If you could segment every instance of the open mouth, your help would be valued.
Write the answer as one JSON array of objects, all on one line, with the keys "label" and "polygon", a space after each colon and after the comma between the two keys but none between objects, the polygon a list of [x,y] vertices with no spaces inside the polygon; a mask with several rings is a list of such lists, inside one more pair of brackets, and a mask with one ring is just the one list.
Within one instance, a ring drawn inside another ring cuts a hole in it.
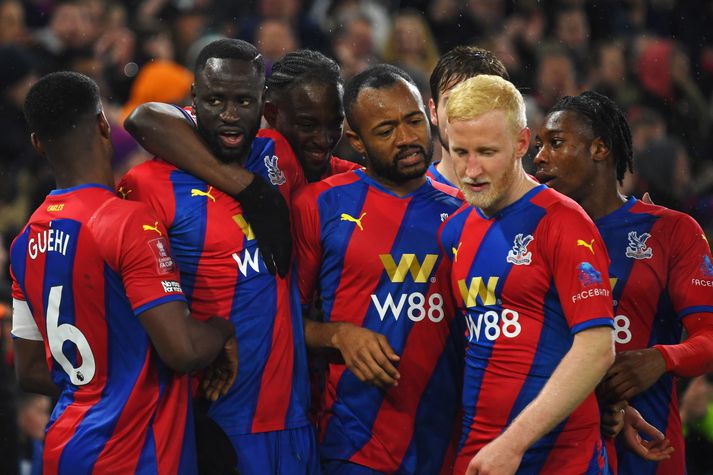
[{"label": "open mouth", "polygon": [[399,164],[406,167],[416,165],[422,163],[425,159],[424,153],[418,149],[413,149],[403,153],[399,154],[397,158]]},{"label": "open mouth", "polygon": [[329,159],[330,155],[330,151],[304,151],[303,156],[310,162],[314,164],[321,165],[325,163]]},{"label": "open mouth", "polygon": [[235,148],[241,145],[244,139],[244,135],[240,132],[236,131],[221,131],[219,135],[221,142],[225,147],[230,148]]},{"label": "open mouth", "polygon": [[535,178],[542,184],[550,185],[549,184],[550,182],[556,178],[552,175],[548,174],[544,172],[536,172],[535,174]]}]

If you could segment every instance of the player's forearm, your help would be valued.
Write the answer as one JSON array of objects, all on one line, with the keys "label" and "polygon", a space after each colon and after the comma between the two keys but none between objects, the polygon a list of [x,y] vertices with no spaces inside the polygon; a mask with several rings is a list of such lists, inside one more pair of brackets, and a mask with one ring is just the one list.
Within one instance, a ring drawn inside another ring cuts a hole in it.
[{"label": "player's forearm", "polygon": [[345,323],[331,322],[318,322],[304,318],[305,341],[308,348],[312,350],[338,349],[337,344],[337,335],[340,328]]},{"label": "player's forearm", "polygon": [[613,339],[611,329],[607,327],[598,327],[582,331],[575,335],[573,344],[537,397],[520,413],[501,436],[505,438],[523,453],[534,443],[548,433],[577,407],[595,388],[614,360]]},{"label": "player's forearm", "polygon": [[[696,315],[690,315],[684,320],[689,336],[684,342],[674,345],[657,345],[653,347],[661,353],[666,363],[666,371],[680,377],[696,377],[713,371],[713,324],[706,322],[712,318],[710,314],[703,314],[700,318]],[[695,323],[692,319],[698,319]]]},{"label": "player's forearm", "polygon": [[196,321],[190,331],[191,339],[191,351],[184,362],[183,372],[192,372],[204,368],[213,362],[222,350],[227,340],[234,335],[234,327],[229,321],[216,317],[212,317],[203,323]]},{"label": "player's forearm", "polygon": [[51,397],[57,397],[59,394],[59,389],[53,381],[45,360],[44,349],[44,343],[41,341],[32,341],[21,338],[14,339],[15,359],[15,370],[19,385],[23,391],[33,393],[47,395]]},{"label": "player's forearm", "polygon": [[188,172],[230,195],[236,195],[245,189],[253,179],[253,174],[237,164],[224,164],[214,157],[209,149],[199,137],[195,130],[175,107],[160,103],[147,103],[136,108],[124,122],[125,128],[141,146],[151,153]]}]

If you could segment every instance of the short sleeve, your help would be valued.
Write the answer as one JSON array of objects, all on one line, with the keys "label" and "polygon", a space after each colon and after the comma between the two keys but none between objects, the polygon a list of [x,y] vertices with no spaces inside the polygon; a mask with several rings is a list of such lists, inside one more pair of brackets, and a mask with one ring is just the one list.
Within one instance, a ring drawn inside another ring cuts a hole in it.
[{"label": "short sleeve", "polygon": [[669,242],[677,244],[672,247],[672,253],[668,264],[669,270],[668,291],[675,310],[681,318],[693,313],[713,312],[713,261],[709,244],[701,228],[695,220],[687,215],[681,214],[673,230],[673,235],[669,237]]},{"label": "short sleeve", "polygon": [[116,189],[119,197],[128,201],[138,201],[147,204],[153,211],[160,222],[166,227],[171,227],[175,214],[175,200],[169,176],[173,167],[167,167],[165,163],[156,158],[131,169],[121,179]]},{"label": "short sleeve", "polygon": [[135,314],[137,315],[157,305],[176,300],[185,301],[181,286],[177,267],[171,253],[169,242],[165,228],[150,209],[143,205],[131,204],[131,210],[126,215],[123,225],[116,257],[116,265],[123,281],[126,293]]},{"label": "short sleeve", "polygon": [[298,268],[300,296],[303,304],[310,304],[315,296],[322,257],[319,215],[317,195],[314,191],[315,184],[302,190],[296,197],[292,213],[292,223],[295,246],[295,252]]},{"label": "short sleeve", "polygon": [[549,257],[554,284],[568,325],[573,334],[592,327],[601,326],[613,326],[613,304],[608,272],[609,258],[602,239],[595,226],[582,210],[561,206],[548,213],[548,226],[545,242],[539,242],[541,252]]},{"label": "short sleeve", "polygon": [[29,307],[28,303],[24,300],[13,298],[12,328],[11,332],[14,337],[28,340],[39,341],[43,341],[42,335],[34,319]]}]

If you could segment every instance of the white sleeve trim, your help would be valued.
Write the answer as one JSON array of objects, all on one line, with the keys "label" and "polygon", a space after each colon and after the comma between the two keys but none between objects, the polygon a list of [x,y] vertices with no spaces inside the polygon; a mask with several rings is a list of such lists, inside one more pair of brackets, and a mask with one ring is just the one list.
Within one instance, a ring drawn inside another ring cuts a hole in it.
[{"label": "white sleeve trim", "polygon": [[43,341],[43,338],[36,324],[29,307],[26,301],[17,299],[13,299],[12,335],[18,338],[37,341]]}]

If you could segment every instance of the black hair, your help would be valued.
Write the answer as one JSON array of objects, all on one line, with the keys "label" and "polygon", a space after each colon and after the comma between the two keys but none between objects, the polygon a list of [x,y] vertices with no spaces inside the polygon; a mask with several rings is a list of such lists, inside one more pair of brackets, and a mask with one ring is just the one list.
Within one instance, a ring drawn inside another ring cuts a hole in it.
[{"label": "black hair", "polygon": [[267,95],[280,95],[299,83],[312,82],[328,85],[343,85],[340,73],[340,68],[336,62],[318,51],[304,49],[289,53],[272,65],[271,75],[266,79]]},{"label": "black hair", "polygon": [[49,74],[40,79],[29,91],[24,101],[24,113],[31,131],[35,133],[42,139],[56,139],[81,128],[81,123],[89,118],[95,118],[101,111],[101,101],[99,88],[91,78],[79,73],[64,71]]},{"label": "black hair", "polygon": [[409,75],[401,69],[395,66],[387,64],[379,64],[368,68],[355,76],[345,85],[344,102],[345,115],[350,126],[353,130],[357,130],[353,121],[353,108],[361,91],[368,88],[380,89],[391,86],[402,80],[413,86],[417,89],[417,85]]},{"label": "black hair", "polygon": [[194,71],[195,76],[199,75],[205,67],[207,61],[212,58],[241,60],[252,64],[256,67],[257,71],[260,76],[264,75],[265,71],[264,59],[255,46],[245,41],[237,39],[220,39],[210,43],[201,50],[196,60]]},{"label": "black hair", "polygon": [[631,131],[628,123],[623,113],[616,103],[606,96],[593,91],[587,91],[577,96],[567,96],[562,98],[548,111],[548,115],[558,111],[572,111],[588,121],[594,137],[599,137],[607,146],[614,158],[616,169],[617,181],[622,182],[626,171],[633,172],[633,152]]},{"label": "black hair", "polygon": [[437,106],[441,90],[450,88],[460,81],[483,74],[499,76],[509,81],[509,75],[504,65],[493,52],[473,46],[458,46],[445,53],[439,60],[430,77],[431,97]]}]

